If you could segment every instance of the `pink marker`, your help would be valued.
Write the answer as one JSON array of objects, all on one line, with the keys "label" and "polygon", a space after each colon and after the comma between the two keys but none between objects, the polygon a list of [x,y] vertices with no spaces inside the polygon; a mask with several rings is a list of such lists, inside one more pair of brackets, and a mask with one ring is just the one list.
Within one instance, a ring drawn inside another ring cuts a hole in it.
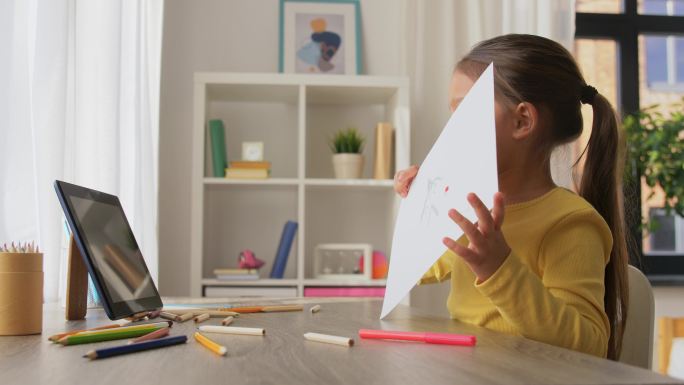
[{"label": "pink marker", "polygon": [[463,346],[474,346],[476,343],[476,337],[472,335],[464,335],[444,333],[414,332],[390,331],[381,330],[359,329],[359,337],[367,339],[387,339],[396,340],[417,341],[434,344],[460,345]]}]

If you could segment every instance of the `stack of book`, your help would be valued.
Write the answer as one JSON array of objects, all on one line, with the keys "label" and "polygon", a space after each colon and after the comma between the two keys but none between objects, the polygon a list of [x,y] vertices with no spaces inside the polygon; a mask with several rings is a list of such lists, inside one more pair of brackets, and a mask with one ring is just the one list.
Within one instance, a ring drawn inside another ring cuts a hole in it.
[{"label": "stack of book", "polygon": [[220,268],[218,269],[214,269],[214,273],[217,279],[222,280],[232,280],[230,281],[239,280],[255,280],[259,279],[258,270],[254,269],[242,269]]},{"label": "stack of book", "polygon": [[266,161],[233,161],[229,163],[229,167],[225,169],[225,177],[231,179],[267,179],[270,175],[271,163]]}]

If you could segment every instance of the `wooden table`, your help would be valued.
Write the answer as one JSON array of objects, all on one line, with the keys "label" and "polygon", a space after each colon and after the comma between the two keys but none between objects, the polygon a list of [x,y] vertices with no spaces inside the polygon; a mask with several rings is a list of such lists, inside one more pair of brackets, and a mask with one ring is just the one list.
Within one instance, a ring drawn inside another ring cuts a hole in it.
[{"label": "wooden table", "polygon": [[[95,361],[86,360],[82,355],[93,348],[116,345],[122,341],[63,347],[47,342],[47,336],[64,330],[97,326],[109,323],[102,310],[90,310],[86,321],[64,322],[63,310],[55,306],[46,306],[43,335],[19,337],[0,337],[0,384],[184,384],[431,384],[662,384],[679,382],[654,372],[547,345],[518,337],[504,335],[450,320],[432,317],[408,307],[399,307],[384,321],[377,320],[382,302],[375,300],[327,303],[319,299],[323,309],[318,313],[297,312],[242,315],[234,322],[235,326],[265,327],[267,336],[263,337],[210,334],[212,338],[228,347],[228,356],[221,357],[209,352],[190,337],[196,326],[192,321],[174,325],[171,335],[187,334],[190,338],[188,344]],[[359,328],[435,331],[476,334],[478,341],[477,347],[458,347],[394,341],[360,340],[357,335]],[[350,348],[307,341],[301,335],[309,331],[354,337],[357,345]],[[219,324],[220,319],[213,318],[203,324]]]}]

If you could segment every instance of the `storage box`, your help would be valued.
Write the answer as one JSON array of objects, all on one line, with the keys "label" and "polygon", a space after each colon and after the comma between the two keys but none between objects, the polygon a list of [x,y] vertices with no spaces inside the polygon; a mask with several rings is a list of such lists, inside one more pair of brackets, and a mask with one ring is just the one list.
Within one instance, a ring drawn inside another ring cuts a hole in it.
[{"label": "storage box", "polygon": [[[317,279],[349,280],[347,279],[372,280],[372,245],[368,244],[320,244],[315,247],[314,256],[314,274]],[[361,272],[361,260],[363,257],[363,272]]]}]

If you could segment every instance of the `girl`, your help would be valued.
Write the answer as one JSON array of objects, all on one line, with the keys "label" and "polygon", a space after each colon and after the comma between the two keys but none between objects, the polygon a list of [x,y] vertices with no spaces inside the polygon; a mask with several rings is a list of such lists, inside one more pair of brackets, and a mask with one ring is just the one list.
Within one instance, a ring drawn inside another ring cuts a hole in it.
[{"label": "girl", "polygon": [[[478,220],[474,224],[453,209],[448,214],[464,234],[458,241],[445,237],[442,241],[448,249],[423,277],[421,283],[439,282],[451,278],[451,290],[446,305],[453,319],[612,359],[618,359],[627,311],[627,255],[621,203],[621,168],[618,129],[615,113],[609,102],[584,80],[571,54],[556,42],[539,36],[513,34],[497,37],[477,44],[455,67],[450,86],[450,103],[452,112],[487,66],[494,61],[495,85],[495,111],[499,192],[494,197],[491,213],[474,193],[466,198],[476,211]],[[555,185],[550,173],[550,154],[556,146],[575,140],[582,132],[581,102],[593,107],[593,123],[578,195]],[[395,175],[395,190],[404,198],[419,168],[414,166]]]}]

